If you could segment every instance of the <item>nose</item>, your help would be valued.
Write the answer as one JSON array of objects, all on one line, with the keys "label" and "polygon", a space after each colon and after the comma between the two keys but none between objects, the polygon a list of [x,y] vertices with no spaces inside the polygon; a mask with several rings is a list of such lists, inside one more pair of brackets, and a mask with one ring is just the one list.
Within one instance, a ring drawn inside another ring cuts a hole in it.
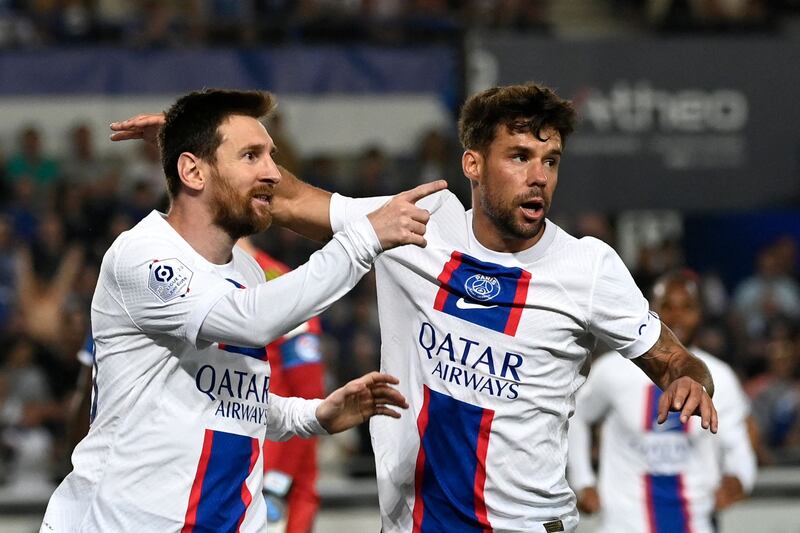
[{"label": "nose", "polygon": [[548,177],[546,171],[546,167],[540,162],[536,162],[529,167],[528,179],[530,185],[538,185],[543,186],[547,183]]},{"label": "nose", "polygon": [[260,180],[261,181],[276,185],[281,181],[282,177],[280,170],[278,167],[271,154],[266,154],[264,158],[264,163]]}]

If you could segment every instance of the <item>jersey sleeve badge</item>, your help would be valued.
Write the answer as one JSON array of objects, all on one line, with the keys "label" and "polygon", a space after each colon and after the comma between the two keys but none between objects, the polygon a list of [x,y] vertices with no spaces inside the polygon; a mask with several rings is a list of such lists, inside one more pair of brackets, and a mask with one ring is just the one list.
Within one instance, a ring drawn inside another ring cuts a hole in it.
[{"label": "jersey sleeve badge", "polygon": [[170,258],[162,260],[154,260],[149,266],[148,289],[163,302],[166,303],[176,298],[184,296],[188,292],[193,273],[186,265],[176,258]]}]

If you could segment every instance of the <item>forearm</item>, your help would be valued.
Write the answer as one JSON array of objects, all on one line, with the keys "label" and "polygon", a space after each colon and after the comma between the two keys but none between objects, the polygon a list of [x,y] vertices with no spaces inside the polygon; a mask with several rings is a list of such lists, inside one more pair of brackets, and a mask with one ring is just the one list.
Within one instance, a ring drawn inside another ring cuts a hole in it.
[{"label": "forearm", "polygon": [[682,377],[689,377],[704,387],[709,396],[713,397],[714,391],[713,379],[707,367],[701,360],[690,353],[680,342],[666,325],[662,323],[659,338],[651,349],[640,357],[633,359],[634,363],[642,369],[654,383],[664,390],[674,381]]},{"label": "forearm", "polygon": [[270,393],[267,421],[267,430],[266,435],[267,439],[275,441],[284,441],[294,436],[306,438],[316,435],[323,435],[328,433],[321,425],[316,416],[316,409],[323,400],[317,399],[308,400],[294,397],[283,397]]},{"label": "forearm", "polygon": [[304,182],[292,174],[282,169],[282,178],[275,190],[272,209],[273,220],[276,224],[289,229],[308,238],[319,241],[324,241],[330,238],[332,234],[329,214],[331,193],[318,188]]},{"label": "forearm", "polygon": [[667,385],[672,382],[681,377],[688,377],[701,384],[705,389],[709,396],[713,398],[714,392],[714,384],[710,373],[706,365],[701,360],[684,349],[682,352],[677,352],[673,354],[669,365],[668,380]]},{"label": "forearm", "polygon": [[366,217],[349,225],[347,230],[337,234],[332,241],[311,256],[306,264],[274,280],[247,289],[231,291],[221,297],[209,312],[202,324],[198,337],[203,340],[242,346],[260,347],[267,344],[312,317],[320,313],[350,290],[370,268],[381,247]]}]

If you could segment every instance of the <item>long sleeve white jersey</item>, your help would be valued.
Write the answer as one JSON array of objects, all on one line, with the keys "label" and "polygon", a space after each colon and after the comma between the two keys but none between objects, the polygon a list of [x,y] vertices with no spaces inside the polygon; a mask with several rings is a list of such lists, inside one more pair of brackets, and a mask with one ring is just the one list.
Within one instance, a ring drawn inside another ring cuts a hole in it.
[{"label": "long sleeve white jersey", "polygon": [[267,514],[261,492],[263,472],[262,441],[324,433],[314,414],[319,401],[280,397],[269,392],[270,370],[265,344],[323,310],[348,290],[368,271],[380,245],[366,218],[357,220],[297,270],[268,283],[256,261],[236,247],[230,264],[214,265],[202,257],[169,225],[161,214],[154,212],[116,240],[104,257],[92,305],[91,319],[96,350],[94,417],[87,437],[74,449],[73,470],[51,496],[41,529],[44,533],[107,532],[264,532]]},{"label": "long sleeve white jersey", "polygon": [[[714,403],[719,416],[719,433],[715,435],[701,428],[699,417],[691,417],[685,425],[680,422],[678,413],[671,413],[663,425],[656,424],[658,403],[661,392],[639,368],[613,353],[602,356],[593,364],[586,382],[578,392],[576,411],[569,428],[569,481],[576,492],[588,486],[598,486],[601,505],[601,531],[605,533],[711,533],[715,493],[723,474],[736,475],[748,492],[753,487],[756,471],[756,462],[745,425],[749,405],[736,376],[729,366],[702,350],[691,348],[692,352],[706,363],[715,383]],[[602,420],[599,485],[590,464],[589,425]]]},{"label": "long sleeve white jersey", "polygon": [[[574,496],[566,481],[567,421],[574,408],[574,394],[584,379],[578,372],[599,338],[631,358],[642,354],[654,344],[660,332],[660,321],[648,312],[648,305],[618,255],[607,245],[593,238],[575,239],[548,220],[539,243],[520,253],[499,253],[483,247],[472,233],[472,216],[452,193],[444,190],[417,203],[431,212],[424,249],[406,246],[383,253],[376,263],[378,303],[382,341],[381,369],[398,377],[411,408],[397,421],[371,419],[371,433],[376,462],[383,533],[482,532],[542,532],[573,531],[578,520]],[[331,223],[335,230],[355,215],[376,209],[386,198],[354,200],[335,195],[331,203]]]}]

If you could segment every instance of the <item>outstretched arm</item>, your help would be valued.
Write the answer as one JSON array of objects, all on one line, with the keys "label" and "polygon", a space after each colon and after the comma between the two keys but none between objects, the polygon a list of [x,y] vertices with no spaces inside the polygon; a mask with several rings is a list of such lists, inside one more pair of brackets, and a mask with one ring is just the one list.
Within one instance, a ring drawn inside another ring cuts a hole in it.
[{"label": "outstretched arm", "polygon": [[340,432],[362,423],[377,415],[399,418],[400,414],[391,407],[406,409],[408,405],[404,396],[392,386],[400,383],[395,377],[377,372],[372,372],[346,384],[333,392],[325,400],[309,400],[291,397],[281,397],[270,393],[269,411],[267,425],[267,437],[271,440],[285,440],[293,436],[309,437],[318,434],[331,434]]},{"label": "outstretched arm", "polygon": [[391,386],[399,383],[398,378],[377,372],[372,372],[348,383],[330,394],[316,409],[316,416],[320,424],[331,434],[340,432],[367,421],[373,416],[378,415],[400,418],[400,414],[389,406],[394,406],[406,409],[408,405],[403,395]]},{"label": "outstretched arm", "polygon": [[283,167],[279,167],[281,174],[281,180],[275,189],[273,200],[272,214],[274,223],[287,228],[305,237],[318,241],[328,240],[332,235],[330,220],[330,205],[331,193],[302,181],[293,174]]},{"label": "outstretched arm", "polygon": [[681,412],[680,421],[686,423],[690,415],[700,415],[702,427],[716,433],[718,425],[717,413],[711,399],[714,393],[714,386],[712,378],[705,364],[686,349],[667,326],[662,323],[659,337],[655,344],[646,352],[632,361],[647,374],[650,379],[664,391],[659,401],[658,412],[658,424],[663,423],[667,418],[669,411]]},{"label": "outstretched arm", "polygon": [[[288,228],[306,237],[319,241],[328,240],[332,234],[329,216],[329,208],[331,193],[307,184],[283,167],[279,167],[282,175],[280,183],[276,186],[273,198],[273,220],[275,224]],[[165,116],[162,112],[153,114],[141,114],[122,121],[111,123],[110,128],[113,132],[110,136],[111,141],[140,140],[156,145],[158,141],[158,134],[165,121]]]},{"label": "outstretched arm", "polygon": [[[318,241],[327,241],[333,234],[330,221],[330,209],[331,193],[304,182],[285,168],[280,167],[281,179],[274,191],[272,211],[273,222],[308,238]],[[165,121],[164,113],[141,114],[119,122],[112,123],[110,127],[113,132],[110,136],[111,141],[119,141],[140,139],[152,144],[157,144],[158,133]],[[433,192],[446,188],[446,182],[440,180],[431,184],[424,190]]]}]

